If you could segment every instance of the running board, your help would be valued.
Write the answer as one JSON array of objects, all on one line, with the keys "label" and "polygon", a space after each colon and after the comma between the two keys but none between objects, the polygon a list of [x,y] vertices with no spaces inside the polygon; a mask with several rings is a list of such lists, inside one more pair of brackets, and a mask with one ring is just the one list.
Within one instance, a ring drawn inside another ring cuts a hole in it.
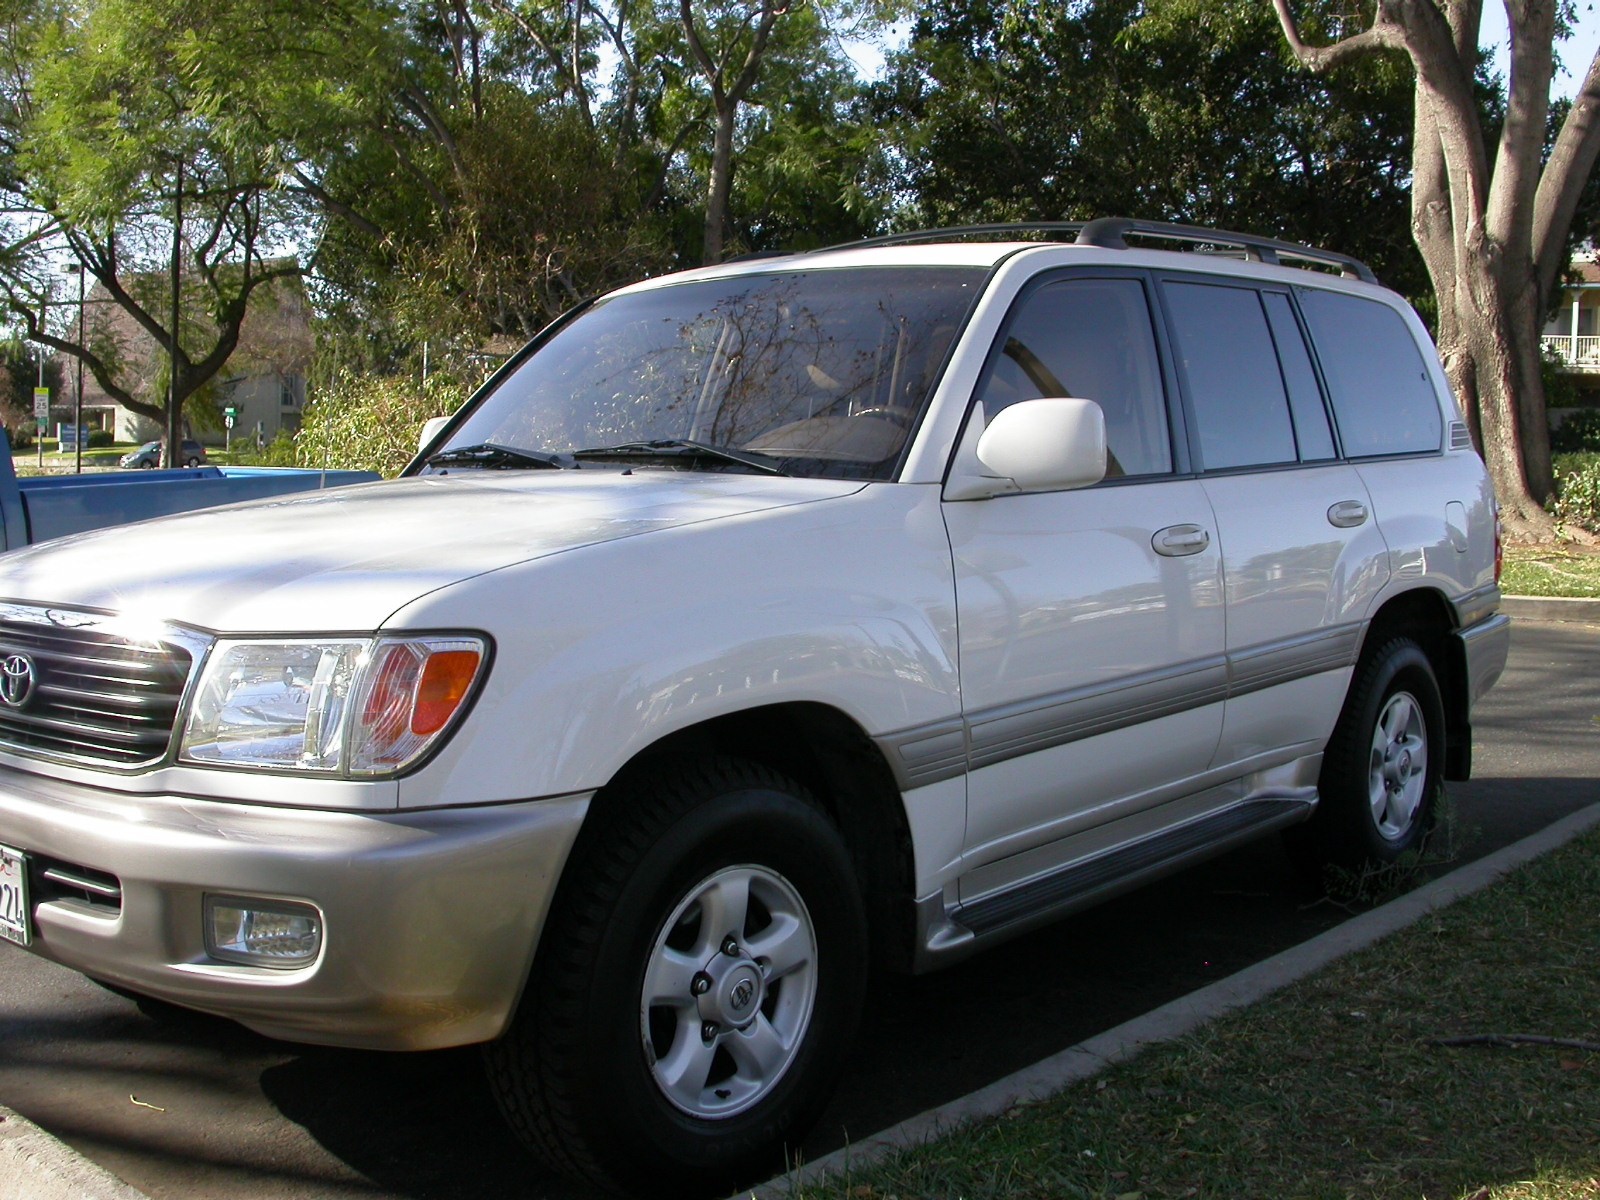
[{"label": "running board", "polygon": [[948,916],[981,939],[1000,932],[1011,933],[1080,908],[1253,839],[1264,833],[1302,821],[1316,805],[1316,794],[1298,790],[1291,796],[1250,800],[1185,825],[955,908]]}]

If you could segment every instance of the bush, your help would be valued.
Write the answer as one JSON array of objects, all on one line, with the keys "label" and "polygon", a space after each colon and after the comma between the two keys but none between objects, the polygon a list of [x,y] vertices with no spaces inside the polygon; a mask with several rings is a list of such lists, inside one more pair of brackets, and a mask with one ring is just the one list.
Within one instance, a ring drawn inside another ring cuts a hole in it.
[{"label": "bush", "polygon": [[1560,527],[1576,527],[1600,534],[1600,461],[1589,461],[1559,479],[1556,497],[1551,501],[1550,510]]},{"label": "bush", "polygon": [[1552,451],[1559,453],[1588,451],[1600,451],[1600,409],[1582,409],[1568,414],[1558,428],[1552,430],[1550,439]]},{"label": "bush", "polygon": [[470,390],[465,384],[436,375],[424,386],[410,376],[357,376],[345,374],[307,403],[302,430],[294,441],[297,466],[375,470],[387,477],[394,477],[415,454],[421,426],[429,418],[453,412],[465,402]]},{"label": "bush", "polygon": [[296,451],[295,436],[287,430],[281,428],[274,439],[259,451],[250,448],[247,440],[241,439],[233,455],[233,461],[240,465],[279,467],[292,467],[300,465]]},{"label": "bush", "polygon": [[89,432],[87,439],[87,446],[92,449],[112,447],[115,443],[115,436],[110,430],[97,429]]},{"label": "bush", "polygon": [[1588,469],[1600,466],[1600,451],[1579,451],[1555,454],[1552,458],[1553,475],[1557,481],[1574,472],[1582,472]]}]

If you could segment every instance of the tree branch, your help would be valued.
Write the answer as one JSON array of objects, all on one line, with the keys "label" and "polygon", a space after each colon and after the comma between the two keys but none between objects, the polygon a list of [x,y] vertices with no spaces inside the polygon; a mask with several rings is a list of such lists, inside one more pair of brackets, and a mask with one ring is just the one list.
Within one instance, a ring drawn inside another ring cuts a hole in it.
[{"label": "tree branch", "polygon": [[1296,59],[1314,73],[1322,73],[1343,63],[1378,50],[1403,48],[1401,29],[1386,18],[1384,3],[1380,3],[1372,25],[1368,29],[1327,46],[1317,47],[1307,45],[1302,39],[1298,26],[1287,0],[1272,0],[1287,42]]},{"label": "tree branch", "polygon": [[787,11],[787,6],[780,7],[771,0],[763,3],[760,20],[756,25],[740,74],[729,92],[730,99],[737,103],[747,94],[757,78],[768,39],[778,16]]},{"label": "tree branch", "polygon": [[1550,297],[1566,261],[1566,239],[1584,189],[1600,154],[1600,51],[1597,51],[1556,139],[1535,194],[1532,242],[1540,300]]},{"label": "tree branch", "polygon": [[1428,1039],[1428,1045],[1444,1047],[1459,1047],[1480,1045],[1503,1047],[1523,1044],[1560,1047],[1600,1053],[1600,1043],[1593,1041],[1526,1034],[1480,1034],[1456,1037]]},{"label": "tree branch", "polygon": [[690,51],[712,91],[714,110],[719,113],[723,110],[724,98],[722,79],[722,67],[714,62],[701,38],[694,18],[690,0],[680,0],[680,19]]},{"label": "tree branch", "polygon": [[349,205],[335,198],[297,166],[292,173],[300,185],[296,190],[312,199],[329,212],[339,217],[365,235],[375,240],[381,240],[385,233],[378,225]]},{"label": "tree branch", "polygon": [[1544,0],[1509,0],[1506,6],[1510,32],[1510,73],[1507,106],[1485,212],[1485,224],[1490,237],[1500,244],[1509,262],[1521,264],[1532,260],[1531,222],[1526,219],[1541,177],[1541,160],[1549,111],[1549,94],[1554,65],[1553,48],[1555,5]]}]

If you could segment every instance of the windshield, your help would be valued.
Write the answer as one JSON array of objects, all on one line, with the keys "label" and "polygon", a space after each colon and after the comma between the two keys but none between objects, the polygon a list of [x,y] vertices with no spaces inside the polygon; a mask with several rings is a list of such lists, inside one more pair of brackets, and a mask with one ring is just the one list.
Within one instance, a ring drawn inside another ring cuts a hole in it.
[{"label": "windshield", "polygon": [[[773,461],[787,473],[842,478],[889,479],[985,275],[982,270],[962,268],[857,268],[755,275],[672,285],[603,300],[574,319],[494,388],[440,450],[488,446],[561,455],[620,448],[665,457],[668,442],[735,451]],[[734,459],[701,453],[683,459],[681,465],[720,470],[751,469]]]}]

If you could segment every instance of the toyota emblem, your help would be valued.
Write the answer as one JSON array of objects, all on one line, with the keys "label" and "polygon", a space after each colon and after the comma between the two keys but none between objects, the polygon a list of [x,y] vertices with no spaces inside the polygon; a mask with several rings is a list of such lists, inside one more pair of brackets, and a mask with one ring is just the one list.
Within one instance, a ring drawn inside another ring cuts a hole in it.
[{"label": "toyota emblem", "polygon": [[33,695],[37,682],[35,665],[30,657],[23,653],[9,653],[0,660],[0,702],[12,709],[21,709]]},{"label": "toyota emblem", "polygon": [[730,997],[732,1007],[735,1012],[742,1012],[750,1003],[754,996],[755,990],[754,981],[748,978],[740,979],[734,988]]}]

